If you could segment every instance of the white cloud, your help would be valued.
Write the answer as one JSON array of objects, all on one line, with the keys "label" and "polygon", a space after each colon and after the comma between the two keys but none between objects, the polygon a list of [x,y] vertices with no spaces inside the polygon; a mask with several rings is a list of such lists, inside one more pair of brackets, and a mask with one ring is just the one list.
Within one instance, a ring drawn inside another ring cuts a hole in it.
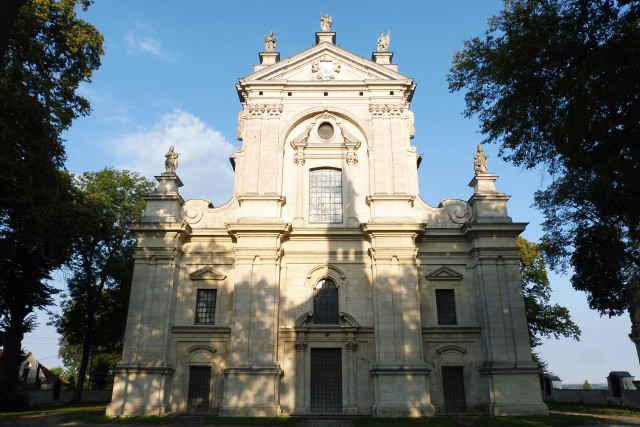
[{"label": "white cloud", "polygon": [[155,29],[148,25],[141,23],[135,23],[135,29],[125,34],[125,40],[127,45],[127,49],[130,54],[136,54],[140,53],[145,54],[150,54],[156,56],[160,55],[163,49],[163,45],[160,39],[157,37]]},{"label": "white cloud", "polygon": [[211,201],[216,206],[226,203],[231,197],[233,188],[233,172],[228,159],[235,147],[226,140],[221,133],[211,128],[199,118],[187,112],[177,109],[164,115],[148,129],[123,135],[110,141],[111,148],[119,160],[118,168],[136,171],[150,178],[164,172],[164,156],[170,146],[174,146],[176,152],[180,153],[178,168],[176,172],[184,184],[179,193],[186,199],[199,198]]}]

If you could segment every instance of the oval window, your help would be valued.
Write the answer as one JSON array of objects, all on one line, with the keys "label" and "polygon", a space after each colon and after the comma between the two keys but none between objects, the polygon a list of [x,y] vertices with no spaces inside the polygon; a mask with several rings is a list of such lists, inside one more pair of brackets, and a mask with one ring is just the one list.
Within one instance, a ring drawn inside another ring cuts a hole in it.
[{"label": "oval window", "polygon": [[320,138],[324,140],[328,140],[332,138],[334,134],[334,129],[332,125],[328,122],[324,122],[319,125],[318,130],[318,134]]}]

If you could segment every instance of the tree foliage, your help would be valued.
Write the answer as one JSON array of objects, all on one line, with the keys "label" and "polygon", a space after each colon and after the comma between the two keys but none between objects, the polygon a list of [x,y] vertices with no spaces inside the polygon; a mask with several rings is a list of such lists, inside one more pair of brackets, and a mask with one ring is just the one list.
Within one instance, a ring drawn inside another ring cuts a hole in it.
[{"label": "tree foliage", "polygon": [[543,337],[551,337],[558,338],[562,337],[579,339],[581,332],[579,328],[571,319],[568,308],[555,304],[550,304],[551,288],[548,277],[541,245],[529,241],[521,237],[517,237],[516,242],[519,249],[521,273],[526,314],[529,330],[530,341],[532,348],[539,346]]},{"label": "tree foliage", "polygon": [[23,335],[33,327],[33,311],[51,304],[55,289],[47,283],[51,271],[59,267],[67,258],[73,237],[75,197],[70,177],[62,169],[65,156],[61,134],[76,117],[90,113],[89,102],[75,93],[81,83],[90,81],[92,73],[99,65],[102,52],[102,37],[94,27],[78,18],[75,6],[88,4],[86,0],[23,0],[15,15],[7,19],[11,29],[0,63],[0,340],[4,349],[0,363],[0,400],[17,392],[19,360]]},{"label": "tree foliage", "polygon": [[105,377],[96,373],[112,360],[116,360],[121,351],[133,265],[134,236],[128,231],[128,224],[140,220],[145,204],[143,197],[154,189],[154,183],[136,173],[108,168],[94,173],[87,172],[73,180],[80,197],[80,218],[76,226],[80,234],[74,243],[72,254],[66,265],[70,276],[67,282],[68,292],[62,304],[63,314],[55,320],[58,331],[62,336],[61,344],[67,359],[75,359],[77,366],[77,379],[74,400],[80,400],[87,372],[92,368],[90,377],[93,385],[104,386],[96,379]]},{"label": "tree foliage", "polygon": [[484,37],[465,42],[464,49],[455,54],[449,77],[450,90],[465,90],[466,116],[477,115],[486,141],[500,143],[500,155],[517,165],[529,168],[544,166],[554,180],[547,188],[536,193],[535,204],[544,213],[545,249],[551,267],[564,272],[570,265],[574,271],[571,281],[575,288],[587,292],[590,307],[610,316],[619,315],[628,309],[633,319],[632,334],[640,338],[640,187],[640,130],[640,0],[509,0],[500,14],[489,21],[489,27]]}]

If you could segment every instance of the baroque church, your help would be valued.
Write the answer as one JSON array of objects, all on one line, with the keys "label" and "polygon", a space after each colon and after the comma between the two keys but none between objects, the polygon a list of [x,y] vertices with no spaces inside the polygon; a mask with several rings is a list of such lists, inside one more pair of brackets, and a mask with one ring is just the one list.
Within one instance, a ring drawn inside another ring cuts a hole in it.
[{"label": "baroque church", "polygon": [[313,47],[281,61],[273,32],[265,38],[265,47],[253,73],[239,80],[237,88],[241,104],[237,135],[242,144],[231,158],[235,176],[233,198],[217,208],[205,200],[183,200],[178,190],[183,184],[176,173],[177,155],[172,149],[167,153],[166,171],[156,176],[158,188],[148,196],[145,217],[132,227],[138,242],[122,360],[116,366],[112,401],[106,412],[112,416],[156,415],[193,412],[237,416],[357,414],[385,417],[469,412],[498,415],[547,414],[540,392],[537,367],[531,356],[515,240],[527,224],[513,222],[507,212],[508,195],[498,192],[480,145],[470,175],[473,192],[469,200],[443,200],[437,208],[424,203],[418,192],[418,173],[421,157],[410,143],[414,135],[414,118],[410,106],[416,85],[393,64],[388,35],[381,34],[370,60],[338,47],[329,16],[324,16]]}]

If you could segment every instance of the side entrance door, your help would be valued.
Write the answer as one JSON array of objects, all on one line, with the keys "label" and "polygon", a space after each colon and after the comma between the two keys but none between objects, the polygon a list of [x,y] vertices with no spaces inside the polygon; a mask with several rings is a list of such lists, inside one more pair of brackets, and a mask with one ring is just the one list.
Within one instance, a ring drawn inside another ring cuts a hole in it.
[{"label": "side entrance door", "polygon": [[312,412],[337,413],[342,412],[342,360],[340,348],[311,348],[310,408]]},{"label": "side entrance door", "polygon": [[464,371],[463,367],[442,367],[442,384],[444,401],[445,411],[450,413],[455,412],[462,412],[466,411],[466,403],[464,385]]},{"label": "side entrance door", "polygon": [[189,370],[188,403],[188,412],[207,412],[209,409],[209,400],[211,384],[211,367],[196,367],[192,366]]}]

